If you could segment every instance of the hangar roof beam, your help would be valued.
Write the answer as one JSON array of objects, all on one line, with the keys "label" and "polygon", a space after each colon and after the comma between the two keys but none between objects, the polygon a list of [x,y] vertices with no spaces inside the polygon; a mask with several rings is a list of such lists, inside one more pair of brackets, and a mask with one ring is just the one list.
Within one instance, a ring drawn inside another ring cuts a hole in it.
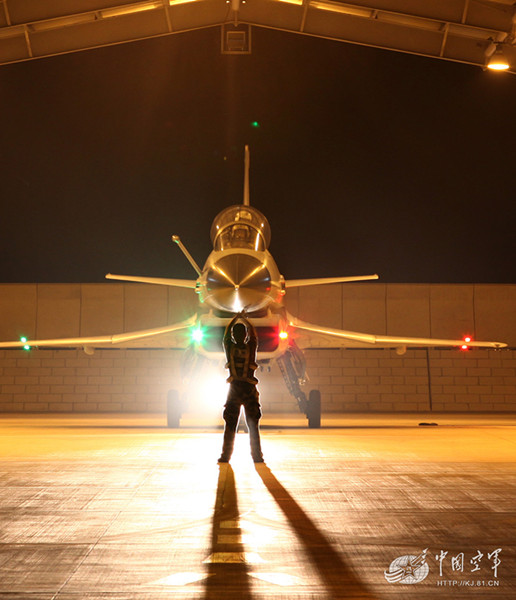
[{"label": "hangar roof beam", "polygon": [[[516,72],[515,23],[515,7],[512,0],[418,0],[346,0],[255,0],[238,3],[238,22],[246,24],[419,55],[481,66],[485,66],[487,49],[494,43],[503,43],[504,52],[512,66],[512,72]],[[41,0],[34,2],[27,0],[0,0],[0,64],[17,62],[215,26],[219,26],[232,20],[235,16],[224,0]]]}]

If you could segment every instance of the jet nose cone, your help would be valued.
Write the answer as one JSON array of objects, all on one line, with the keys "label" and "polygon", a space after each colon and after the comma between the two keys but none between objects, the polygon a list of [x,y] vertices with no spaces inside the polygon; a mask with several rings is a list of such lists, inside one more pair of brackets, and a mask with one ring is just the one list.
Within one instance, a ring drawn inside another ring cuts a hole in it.
[{"label": "jet nose cone", "polygon": [[271,289],[271,276],[264,263],[255,257],[244,254],[235,254],[222,258],[214,264],[207,277],[207,290],[211,297],[215,297],[220,307],[224,310],[233,311],[245,308],[249,311],[263,305],[266,297]]},{"label": "jet nose cone", "polygon": [[270,274],[264,263],[252,256],[241,254],[235,254],[222,258],[214,264],[208,275],[208,289],[211,291],[222,288],[232,288],[237,290],[241,288],[253,288],[264,292],[269,290],[271,279]]}]

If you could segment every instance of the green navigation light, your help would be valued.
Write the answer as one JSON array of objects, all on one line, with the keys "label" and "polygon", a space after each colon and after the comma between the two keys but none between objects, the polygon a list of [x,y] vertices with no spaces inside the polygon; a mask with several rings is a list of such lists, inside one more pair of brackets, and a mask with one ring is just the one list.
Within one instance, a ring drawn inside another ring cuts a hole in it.
[{"label": "green navigation light", "polygon": [[192,334],[192,338],[195,342],[199,343],[203,340],[204,334],[200,327],[193,329]]},{"label": "green navigation light", "polygon": [[251,124],[252,127],[254,128],[258,128],[260,127],[260,123],[257,121],[253,121]]},{"label": "green navigation light", "polygon": [[30,346],[27,342],[28,341],[26,337],[24,336],[20,337],[20,339],[21,343],[24,343],[23,349],[26,350],[30,350],[31,347]]}]

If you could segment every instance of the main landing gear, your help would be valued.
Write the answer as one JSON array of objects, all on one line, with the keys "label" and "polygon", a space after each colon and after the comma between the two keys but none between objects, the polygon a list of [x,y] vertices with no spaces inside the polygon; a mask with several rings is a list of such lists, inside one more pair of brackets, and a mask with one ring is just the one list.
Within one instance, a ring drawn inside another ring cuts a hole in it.
[{"label": "main landing gear", "polygon": [[310,391],[308,398],[300,386],[304,380],[306,364],[302,353],[295,343],[292,341],[284,355],[277,359],[278,364],[288,390],[297,400],[300,411],[306,415],[309,428],[320,428],[321,424],[321,396],[320,391],[315,389]]},{"label": "main landing gear", "polygon": [[[300,386],[304,381],[306,364],[302,353],[295,343],[291,342],[286,352],[277,361],[289,393],[296,398],[300,411],[306,415],[309,428],[321,428],[321,395],[319,390],[315,389],[311,390],[307,396]],[[179,428],[182,415],[185,409],[185,399],[177,389],[170,389],[167,395],[167,427],[172,428]],[[195,367],[199,367],[199,360],[189,348],[185,354],[182,371],[191,376]]]}]

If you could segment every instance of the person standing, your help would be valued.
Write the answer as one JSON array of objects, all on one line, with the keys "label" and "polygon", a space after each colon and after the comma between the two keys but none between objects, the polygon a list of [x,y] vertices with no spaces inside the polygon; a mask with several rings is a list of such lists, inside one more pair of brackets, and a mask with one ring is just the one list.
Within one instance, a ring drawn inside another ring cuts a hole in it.
[{"label": "person standing", "polygon": [[259,428],[259,421],[262,415],[257,387],[258,381],[254,374],[258,366],[256,362],[256,354],[258,342],[256,330],[249,320],[240,311],[227,325],[224,336],[223,345],[227,361],[226,367],[229,371],[229,376],[227,380],[230,386],[223,414],[225,424],[222,453],[217,462],[222,463],[229,462],[233,451],[234,443],[241,407],[243,405],[250,438],[251,454],[255,463],[264,462],[261,446]]}]

